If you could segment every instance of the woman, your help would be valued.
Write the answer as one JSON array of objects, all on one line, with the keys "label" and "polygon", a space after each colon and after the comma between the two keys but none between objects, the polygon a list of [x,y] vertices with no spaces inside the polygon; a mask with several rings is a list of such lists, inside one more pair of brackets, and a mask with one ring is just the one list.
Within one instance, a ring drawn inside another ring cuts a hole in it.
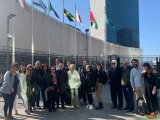
[{"label": "woman", "polygon": [[157,77],[156,73],[152,68],[149,63],[144,63],[143,66],[143,76],[145,83],[145,88],[146,100],[148,111],[148,115],[146,116],[150,119],[155,119],[157,116],[158,105],[157,90]]},{"label": "woman", "polygon": [[108,77],[105,71],[102,70],[102,65],[98,63],[96,66],[95,76],[96,84],[96,94],[97,100],[99,105],[94,109],[99,110],[103,108],[102,96],[103,88],[104,85],[108,79]]},{"label": "woman", "polygon": [[[4,80],[3,85],[2,85],[0,90],[4,99],[4,118],[5,120],[14,119],[14,117],[12,115],[13,104],[15,99],[15,97],[18,91],[19,87],[19,76],[16,71],[17,71],[17,63],[12,63],[11,68],[11,70],[6,72],[4,76]],[[9,113],[6,112],[9,111]]]},{"label": "woman", "polygon": [[94,73],[90,65],[86,65],[86,73],[84,81],[84,86],[85,94],[87,97],[89,105],[85,106],[89,109],[92,110],[93,108],[93,101],[92,92],[96,91],[95,90],[95,80]]},{"label": "woman", "polygon": [[79,74],[75,69],[75,65],[73,64],[71,64],[69,68],[70,70],[68,72],[68,77],[69,85],[71,92],[71,106],[74,108],[78,108],[79,107],[78,98],[78,88],[80,87],[81,83]]},{"label": "woman", "polygon": [[26,68],[27,72],[26,78],[27,86],[27,93],[26,91],[28,102],[28,108],[29,112],[33,112],[32,109],[33,104],[34,106],[33,94],[35,90],[34,85],[33,87],[33,83],[31,79],[32,75],[32,65],[30,64],[28,64]]},{"label": "woman", "polygon": [[57,89],[57,80],[56,67],[51,67],[51,74],[50,79],[47,79],[47,88],[46,88],[48,103],[48,108],[49,112],[55,111],[55,105],[56,97],[57,93],[56,95]]},{"label": "woman", "polygon": [[[23,101],[26,114],[30,114],[30,112],[28,110],[28,101],[26,92],[27,90],[26,75],[26,67],[23,65],[21,65],[19,69],[20,84],[20,96],[22,97]],[[17,104],[18,97],[16,97],[14,106],[15,110],[15,114],[18,115]]]},{"label": "woman", "polygon": [[48,82],[51,78],[50,70],[48,65],[47,64],[43,64],[42,67],[42,77],[41,86],[41,90],[43,102],[43,109],[47,109],[48,107],[47,108],[48,104],[47,106],[46,94],[45,91],[47,87],[47,80]]}]

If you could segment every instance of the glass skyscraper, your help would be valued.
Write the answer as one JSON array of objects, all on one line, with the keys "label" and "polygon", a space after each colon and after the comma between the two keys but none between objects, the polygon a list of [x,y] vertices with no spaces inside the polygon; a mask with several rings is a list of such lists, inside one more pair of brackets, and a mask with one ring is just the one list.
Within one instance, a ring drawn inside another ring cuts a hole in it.
[{"label": "glass skyscraper", "polygon": [[129,47],[139,48],[140,47],[139,42],[139,5],[138,0],[106,0],[106,12],[107,18],[109,21],[106,25],[107,31],[106,36],[107,34],[107,41],[115,44],[124,46]]}]

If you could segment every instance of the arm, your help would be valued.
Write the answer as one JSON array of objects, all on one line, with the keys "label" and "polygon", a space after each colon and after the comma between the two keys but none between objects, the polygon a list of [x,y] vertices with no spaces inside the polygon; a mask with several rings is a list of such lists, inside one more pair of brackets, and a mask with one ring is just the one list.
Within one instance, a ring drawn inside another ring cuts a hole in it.
[{"label": "arm", "polygon": [[131,69],[130,76],[130,82],[133,89],[134,91],[135,87],[134,80],[133,71]]},{"label": "arm", "polygon": [[11,77],[11,73],[12,72],[8,71],[4,74],[4,82],[8,88],[12,91],[13,90],[13,86],[12,86],[10,81]]}]

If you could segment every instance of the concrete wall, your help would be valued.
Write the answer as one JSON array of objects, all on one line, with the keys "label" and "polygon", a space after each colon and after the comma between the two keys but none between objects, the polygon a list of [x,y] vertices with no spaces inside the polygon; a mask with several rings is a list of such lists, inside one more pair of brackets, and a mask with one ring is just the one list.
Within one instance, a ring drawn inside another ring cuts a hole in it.
[{"label": "concrete wall", "polygon": [[[35,50],[41,51],[48,52],[49,46],[51,49],[51,53],[55,53],[61,55],[75,55],[75,29],[63,24],[58,21],[47,16],[42,12],[39,12],[41,11],[35,9],[33,12],[33,30],[34,46]],[[32,11],[30,7],[29,12],[28,12],[21,8],[19,4],[18,5],[17,0],[0,0],[0,46],[6,46],[7,37],[6,39],[7,34],[6,32],[7,20],[7,16],[11,13],[13,13],[17,16],[11,20],[10,23],[10,32],[13,36],[13,38],[15,41],[15,47],[18,48],[31,49],[32,31]],[[91,38],[88,38],[89,48],[90,46],[89,52],[89,56],[95,56],[116,54],[119,55],[129,55],[131,50],[132,51],[136,50],[137,51],[137,55],[141,54],[141,50],[139,49],[130,48],[119,46],[113,44],[109,44],[103,41],[93,37],[89,37]],[[86,38],[85,34],[78,31],[77,32],[77,46],[76,50],[77,50],[76,54],[80,56],[84,56],[86,55],[86,51],[84,50],[86,45]],[[11,40],[10,43],[10,47],[12,43],[12,41]],[[50,43],[49,45],[49,41],[51,41]]]}]

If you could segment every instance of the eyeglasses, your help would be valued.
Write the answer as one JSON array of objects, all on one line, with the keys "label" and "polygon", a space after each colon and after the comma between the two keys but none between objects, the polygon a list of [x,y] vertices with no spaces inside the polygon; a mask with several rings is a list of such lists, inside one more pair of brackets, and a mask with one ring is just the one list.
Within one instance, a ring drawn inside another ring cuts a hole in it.
[{"label": "eyeglasses", "polygon": [[111,63],[114,64],[116,63]]}]

